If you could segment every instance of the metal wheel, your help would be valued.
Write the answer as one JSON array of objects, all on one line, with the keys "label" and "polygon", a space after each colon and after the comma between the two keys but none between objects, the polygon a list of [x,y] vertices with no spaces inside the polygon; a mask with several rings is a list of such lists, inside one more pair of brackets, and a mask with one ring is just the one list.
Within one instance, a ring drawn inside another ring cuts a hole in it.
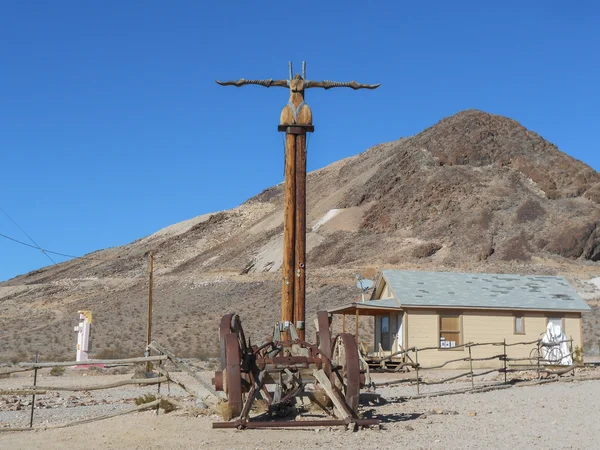
[{"label": "metal wheel", "polygon": [[338,372],[342,379],[341,381],[336,374],[332,374],[332,382],[344,393],[347,405],[356,413],[358,412],[360,389],[360,366],[358,348],[353,335],[346,333],[341,334],[333,345],[332,358],[332,364],[338,367]]},{"label": "metal wheel", "polygon": [[245,355],[247,351],[247,346],[244,332],[242,327],[240,317],[236,314],[227,314],[222,317],[219,329],[220,351],[221,369],[226,369],[226,352],[225,335],[232,333],[237,336],[241,355]]},{"label": "metal wheel", "polygon": [[225,391],[227,394],[229,407],[231,411],[232,417],[238,417],[241,413],[243,404],[242,401],[242,382],[240,365],[241,361],[240,350],[238,340],[238,335],[231,332],[225,335],[226,357],[225,380]]},{"label": "metal wheel", "polygon": [[219,331],[220,352],[221,368],[223,371],[227,366],[226,356],[226,349],[225,336],[231,332],[231,324],[232,318],[235,314],[227,314],[222,317],[220,324]]},{"label": "metal wheel", "polygon": [[535,347],[530,351],[529,358],[531,366],[532,365],[537,365],[540,360],[541,357],[539,348]]}]

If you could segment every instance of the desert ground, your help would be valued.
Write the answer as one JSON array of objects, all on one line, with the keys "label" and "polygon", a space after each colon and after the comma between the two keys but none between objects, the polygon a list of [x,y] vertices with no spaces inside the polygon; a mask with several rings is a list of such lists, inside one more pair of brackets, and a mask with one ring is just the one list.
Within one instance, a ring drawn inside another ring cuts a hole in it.
[{"label": "desert ground", "polygon": [[[382,423],[379,429],[364,429],[354,432],[338,427],[302,429],[254,430],[213,430],[211,423],[222,419],[218,416],[205,410],[163,412],[147,411],[65,428],[0,433],[0,448],[13,449],[45,448],[164,449],[209,448],[213,449],[330,448],[400,448],[433,449],[498,448],[516,449],[527,448],[580,449],[597,448],[600,437],[600,401],[600,380],[576,381],[568,374],[558,382],[535,386],[516,386],[494,391],[411,399],[416,393],[416,387],[410,383],[377,388],[385,403],[373,405],[365,404],[360,408],[363,416],[380,418]],[[146,393],[156,393],[156,386],[141,387],[127,386],[108,390],[71,392],[60,391],[37,396],[34,425],[40,427],[92,417],[132,407],[134,399]],[[69,371],[62,377],[52,377],[45,371],[39,371],[38,385],[64,386],[75,383],[81,386],[131,379],[132,373],[108,374],[102,371],[80,371]],[[29,397],[21,397],[21,406],[15,409],[15,398],[0,395],[0,428],[27,426],[30,414]],[[0,379],[0,389],[31,385],[32,373]],[[421,394],[443,390],[459,390],[469,386],[471,382],[458,382],[435,386],[421,386]],[[162,392],[195,406],[182,389],[171,383],[162,385]],[[585,369],[578,372],[577,376],[599,376],[599,369]],[[497,374],[478,381],[482,385],[500,381]],[[206,371],[202,374],[208,378],[212,373]],[[441,372],[436,375],[442,377],[449,372]],[[184,374],[176,374],[187,382]]]}]

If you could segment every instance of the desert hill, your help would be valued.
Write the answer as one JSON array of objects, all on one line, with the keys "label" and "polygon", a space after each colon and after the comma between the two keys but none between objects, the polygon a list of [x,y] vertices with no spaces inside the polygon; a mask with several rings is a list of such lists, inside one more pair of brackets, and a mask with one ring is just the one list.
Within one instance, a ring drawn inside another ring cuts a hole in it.
[{"label": "desert hill", "polygon": [[[566,276],[589,299],[594,311],[586,320],[587,341],[596,345],[600,314],[597,303],[600,293],[588,280],[600,276],[600,229],[600,174],[511,119],[470,109],[445,119],[414,136],[379,145],[308,175],[308,298],[308,318],[317,310],[356,299],[354,273],[372,276],[383,267],[441,270],[559,274]],[[124,246],[98,251],[81,258],[22,275],[0,284],[0,358],[31,357],[37,350],[47,359],[71,355],[75,338],[71,331],[80,308],[94,311],[94,348],[97,355],[138,354],[144,350],[148,252],[153,250],[155,270],[155,338],[184,356],[214,353],[217,348],[217,325],[222,314],[233,311],[241,313],[246,330],[255,340],[265,335],[280,314],[280,275],[282,236],[282,184],[267,189],[236,208],[190,219]]]}]

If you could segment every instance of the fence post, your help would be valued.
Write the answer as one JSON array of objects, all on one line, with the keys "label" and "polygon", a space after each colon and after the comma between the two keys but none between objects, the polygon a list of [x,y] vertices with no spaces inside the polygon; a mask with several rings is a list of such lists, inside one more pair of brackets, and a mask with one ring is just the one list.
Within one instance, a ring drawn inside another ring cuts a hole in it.
[{"label": "fence post", "polygon": [[[161,383],[158,383],[157,386],[157,400],[159,400],[159,404],[157,405],[156,414],[157,415],[159,415],[160,403],[160,397]],[[162,360],[160,360],[158,364],[159,368],[158,372],[160,377],[161,375],[162,377]],[[160,355],[162,356],[163,354],[161,351]]]},{"label": "fence post", "polygon": [[573,339],[571,334],[570,339],[570,352],[572,361],[573,369],[572,374],[575,375],[575,367],[574,369],[575,363],[574,358],[573,343]]},{"label": "fence post", "polygon": [[473,371],[472,356],[471,345],[468,346],[469,354],[469,360],[471,376],[472,389],[474,389],[474,376]]},{"label": "fence post", "polygon": [[540,376],[540,363],[542,358],[541,349],[540,350],[541,344],[541,338],[537,343],[537,377],[539,380]]},{"label": "fence post", "polygon": [[504,359],[503,357],[504,363],[504,382],[507,383],[507,356],[506,343],[506,339],[504,339],[503,343],[504,355]]},{"label": "fence post", "polygon": [[419,367],[418,352],[418,348],[415,347],[415,363],[417,382],[417,394],[420,394],[419,375]]},{"label": "fence post", "polygon": [[[32,394],[32,402],[31,407],[30,422],[29,427],[32,428],[33,422],[34,411],[35,403],[35,394],[36,393]],[[34,369],[34,378],[33,385],[35,389],[35,387],[37,383],[37,372],[38,370],[37,365]],[[39,353],[36,353],[35,359],[35,363],[37,364],[39,360]]]}]

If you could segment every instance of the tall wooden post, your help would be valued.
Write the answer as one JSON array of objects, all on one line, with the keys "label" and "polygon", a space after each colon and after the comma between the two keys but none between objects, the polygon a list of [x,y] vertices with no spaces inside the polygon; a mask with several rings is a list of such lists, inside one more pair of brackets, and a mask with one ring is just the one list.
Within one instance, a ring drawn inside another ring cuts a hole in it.
[{"label": "tall wooden post", "polygon": [[376,89],[380,84],[371,85],[361,84],[356,82],[312,81],[306,79],[306,66],[303,62],[302,74],[293,75],[292,65],[290,61],[289,66],[289,79],[285,80],[264,79],[260,80],[247,80],[242,78],[236,81],[216,82],[226,86],[260,85],[266,87],[282,87],[290,89],[290,100],[281,113],[279,131],[286,132],[284,197],[284,236],[282,274],[282,340],[289,340],[289,325],[294,324],[300,338],[305,340],[305,302],[306,270],[306,133],[315,131],[312,125],[312,113],[304,98],[306,88],[321,88],[326,89],[345,87],[355,89]]},{"label": "tall wooden post", "polygon": [[295,222],[296,218],[295,211],[296,185],[296,166],[295,135],[287,133],[286,138],[285,165],[284,198],[284,233],[283,252],[282,275],[282,316],[281,321],[284,327],[283,333],[283,340],[287,339],[287,331],[289,324],[293,322],[294,308],[294,268],[295,260],[294,256],[295,238]]},{"label": "tall wooden post", "polygon": [[298,332],[300,339],[305,340],[305,296],[306,274],[305,260],[306,254],[306,134],[298,134],[296,138],[296,213],[295,236],[295,267],[296,271],[294,295],[295,306],[294,309],[294,322]]},{"label": "tall wooden post", "polygon": [[[147,331],[147,346],[146,348],[149,353],[149,346],[151,342],[152,322],[152,306],[153,297],[152,299],[153,281],[153,254],[150,250],[149,257],[149,287],[148,308]],[[150,372],[150,362],[146,362],[146,372]]]}]

